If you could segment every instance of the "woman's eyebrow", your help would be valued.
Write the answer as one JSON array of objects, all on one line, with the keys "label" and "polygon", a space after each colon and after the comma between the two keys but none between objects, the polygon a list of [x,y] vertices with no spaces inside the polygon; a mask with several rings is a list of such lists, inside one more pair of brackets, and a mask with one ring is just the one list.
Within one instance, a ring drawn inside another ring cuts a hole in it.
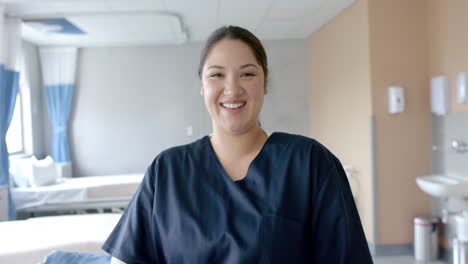
[{"label": "woman's eyebrow", "polygon": [[258,66],[254,64],[246,64],[244,65],[243,65],[239,68],[241,69],[252,66],[256,68],[258,68]]},{"label": "woman's eyebrow", "polygon": [[207,70],[213,68],[224,69],[224,67],[217,65],[213,65],[209,67],[208,66]]},{"label": "woman's eyebrow", "polygon": [[[245,64],[241,66],[240,65],[240,69],[242,69],[248,67],[253,67],[257,68],[259,67],[255,64],[254,64],[248,63],[250,64]],[[217,65],[213,65],[211,66],[210,66],[206,69],[208,70],[212,68],[223,69],[225,68],[222,66]]]}]

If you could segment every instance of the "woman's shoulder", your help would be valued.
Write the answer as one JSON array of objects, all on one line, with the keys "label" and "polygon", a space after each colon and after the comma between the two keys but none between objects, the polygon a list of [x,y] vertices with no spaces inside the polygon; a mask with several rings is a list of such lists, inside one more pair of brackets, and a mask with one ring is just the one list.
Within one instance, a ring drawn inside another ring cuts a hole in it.
[{"label": "woman's shoulder", "polygon": [[317,140],[303,135],[295,134],[284,132],[274,132],[270,135],[280,139],[289,143],[294,143],[305,144],[303,143],[310,144],[320,144]]},{"label": "woman's shoulder", "polygon": [[290,145],[294,147],[301,146],[311,148],[315,148],[324,150],[328,150],[326,147],[317,140],[303,135],[287,133],[285,132],[275,132],[270,136],[274,136],[277,140],[276,141],[281,143]]},{"label": "woman's shoulder", "polygon": [[197,154],[201,154],[202,150],[207,147],[206,142],[207,144],[207,139],[208,135],[189,143],[170,147],[162,151],[153,159],[157,162],[166,161],[175,161],[190,157],[192,158],[197,156]]},{"label": "woman's shoulder", "polygon": [[334,154],[324,145],[316,139],[302,135],[288,133],[282,132],[275,132],[271,135],[275,137],[275,142],[285,146],[285,147],[290,149],[297,153],[306,152],[315,158],[319,158],[323,159],[324,158],[330,161],[335,158]]}]

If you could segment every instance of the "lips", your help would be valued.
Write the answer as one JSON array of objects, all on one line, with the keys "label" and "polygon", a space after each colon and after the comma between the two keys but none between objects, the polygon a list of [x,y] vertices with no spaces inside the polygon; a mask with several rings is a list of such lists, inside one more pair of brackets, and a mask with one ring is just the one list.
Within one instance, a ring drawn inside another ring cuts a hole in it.
[{"label": "lips", "polygon": [[240,100],[227,100],[220,103],[220,105],[225,109],[231,112],[237,112],[241,110],[246,104],[246,101]]},{"label": "lips", "polygon": [[230,104],[222,103],[221,105],[226,108],[235,109],[239,108],[245,105],[245,103]]}]

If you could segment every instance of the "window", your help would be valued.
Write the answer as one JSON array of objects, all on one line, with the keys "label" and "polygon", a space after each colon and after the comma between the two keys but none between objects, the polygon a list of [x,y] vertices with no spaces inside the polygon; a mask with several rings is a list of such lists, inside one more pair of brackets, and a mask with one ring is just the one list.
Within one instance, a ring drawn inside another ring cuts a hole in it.
[{"label": "window", "polygon": [[32,142],[33,138],[32,129],[32,110],[31,91],[29,83],[27,70],[25,62],[24,51],[21,51],[18,63],[19,73],[19,89],[12,118],[6,137],[6,141],[9,153],[12,156],[21,156],[33,154],[33,146]]},{"label": "window", "polygon": [[17,96],[15,107],[10,126],[7,132],[6,139],[8,150],[10,154],[15,154],[24,152],[24,141],[23,124],[22,97],[20,91]]}]

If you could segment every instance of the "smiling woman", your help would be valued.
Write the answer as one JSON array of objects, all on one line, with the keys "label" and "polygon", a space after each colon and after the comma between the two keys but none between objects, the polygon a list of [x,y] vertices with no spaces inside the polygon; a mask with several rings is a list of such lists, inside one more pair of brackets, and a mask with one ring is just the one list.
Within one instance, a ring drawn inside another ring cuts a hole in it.
[{"label": "smiling woman", "polygon": [[263,46],[253,34],[240,27],[229,26],[218,29],[210,37],[202,54],[199,70],[201,85],[200,93],[212,120],[213,134],[186,145],[174,147],[161,152],[149,167],[143,181],[129,206],[102,248],[113,257],[113,262],[138,263],[359,263],[373,263],[345,172],[339,160],[326,148],[315,140],[302,136],[276,132],[269,135],[260,127],[259,116],[267,90],[266,83],[268,74],[267,59]]},{"label": "smiling woman", "polygon": [[[265,51],[259,40],[252,34],[246,30],[238,27],[219,28],[209,38],[203,52],[199,67],[199,75],[202,81],[201,94],[204,98],[205,105],[212,118],[213,135],[211,142],[216,153],[228,175],[233,180],[240,180],[246,176],[248,166],[258,154],[267,139],[267,134],[259,127],[259,116],[267,90],[266,83],[268,73],[267,58]],[[251,149],[239,149],[237,153],[232,151],[235,147],[244,145],[237,142],[241,138],[246,139],[245,146],[251,146]],[[237,137],[242,134],[251,136],[245,137]]]},{"label": "smiling woman", "polygon": [[201,94],[204,98],[205,104],[212,118],[214,134],[223,133],[243,133],[258,126],[258,119],[263,103],[263,98],[266,93],[264,72],[259,64],[255,59],[249,46],[240,40],[233,40],[225,39],[216,44],[207,57],[202,75],[202,83]]}]

